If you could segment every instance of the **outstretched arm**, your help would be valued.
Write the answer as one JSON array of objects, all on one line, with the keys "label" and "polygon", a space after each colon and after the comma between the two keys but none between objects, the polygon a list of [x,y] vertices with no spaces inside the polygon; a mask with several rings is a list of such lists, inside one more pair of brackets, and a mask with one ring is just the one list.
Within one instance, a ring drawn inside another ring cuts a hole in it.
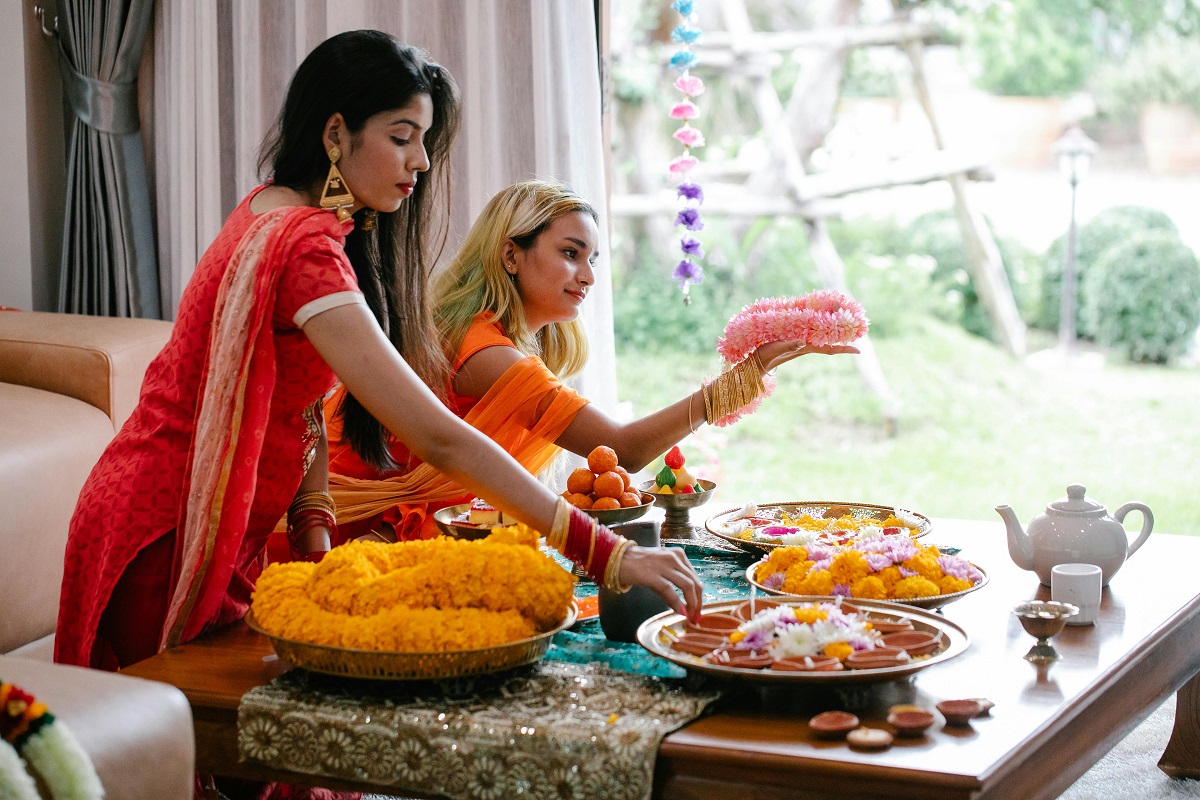
[{"label": "outstretched arm", "polygon": [[[304,325],[303,332],[351,393],[413,453],[472,492],[489,500],[498,508],[542,532],[552,531],[558,498],[487,437],[452,414],[399,355],[365,306],[356,304],[334,308],[315,315]],[[676,611],[697,613],[701,602],[701,585],[693,569],[671,549],[631,547],[621,564],[620,581],[650,586]]]},{"label": "outstretched arm", "polygon": [[[674,403],[639,419],[626,423],[618,422],[590,404],[582,408],[555,443],[574,453],[585,456],[598,445],[607,445],[616,451],[619,463],[632,473],[640,470],[705,422],[705,406],[702,391],[698,389]],[[512,347],[489,347],[475,354],[464,363],[455,379],[456,391],[467,396],[482,397],[507,369],[524,356]],[[816,353],[829,355],[860,352],[851,346],[806,347],[802,342],[776,342],[761,346],[757,351],[760,362],[768,371],[804,354]]]}]

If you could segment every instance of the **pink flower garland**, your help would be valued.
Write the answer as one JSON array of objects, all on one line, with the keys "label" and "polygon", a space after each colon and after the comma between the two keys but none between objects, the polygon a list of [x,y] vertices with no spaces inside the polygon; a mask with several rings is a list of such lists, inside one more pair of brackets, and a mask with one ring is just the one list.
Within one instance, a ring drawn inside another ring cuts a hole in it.
[{"label": "pink flower garland", "polygon": [[[869,321],[861,304],[835,290],[816,290],[802,297],[788,298],[765,298],[745,307],[731,318],[718,342],[718,350],[727,365],[731,366],[741,362],[763,344],[780,341],[800,341],[815,347],[849,344],[865,335],[869,326]],[[764,391],[756,400],[714,423],[718,426],[726,426],[757,410],[764,399],[772,394],[776,385],[772,375],[763,375]]]}]

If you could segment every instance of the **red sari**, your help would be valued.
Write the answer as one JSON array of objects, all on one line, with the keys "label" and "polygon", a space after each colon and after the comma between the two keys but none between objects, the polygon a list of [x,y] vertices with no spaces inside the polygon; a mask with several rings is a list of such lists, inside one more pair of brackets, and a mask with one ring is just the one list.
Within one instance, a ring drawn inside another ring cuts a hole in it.
[{"label": "red sari", "polygon": [[342,245],[351,223],[339,223],[332,212],[303,207],[282,208],[254,216],[248,208],[257,188],[237,207],[203,257],[183,294],[171,339],[147,370],[138,406],[97,463],[80,494],[67,545],[54,659],[63,663],[113,669],[241,618],[248,608],[268,536],[289,505],[312,458],[320,431],[320,400],[335,384],[335,377],[300,329],[314,313],[363,299]]}]

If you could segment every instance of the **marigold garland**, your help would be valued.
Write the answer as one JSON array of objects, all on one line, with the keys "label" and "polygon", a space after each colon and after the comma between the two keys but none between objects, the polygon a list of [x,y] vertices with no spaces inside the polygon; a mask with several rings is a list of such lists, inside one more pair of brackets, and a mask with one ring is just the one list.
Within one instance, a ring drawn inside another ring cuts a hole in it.
[{"label": "marigold garland", "polygon": [[776,548],[759,564],[755,572],[756,581],[767,587],[798,595],[843,596],[867,599],[900,600],[935,596],[968,590],[984,577],[979,570],[961,557],[944,555],[934,546],[923,547],[903,533],[864,537],[842,546],[826,546],[815,543],[804,546],[788,546]]},{"label": "marigold garland", "polygon": [[89,758],[65,724],[32,695],[11,683],[0,682],[0,798],[7,800],[41,800],[34,776],[49,790],[51,800],[99,800],[104,797],[104,789]]},{"label": "marigold garland", "polygon": [[265,630],[286,639],[355,649],[406,652],[429,652],[480,648],[507,643],[553,628],[565,618],[573,597],[574,577],[536,549],[537,534],[524,526],[497,529],[485,539],[472,541],[443,538],[386,544],[379,542],[351,542],[333,549],[319,564],[296,562],[272,564],[260,576],[251,606],[256,619]]}]

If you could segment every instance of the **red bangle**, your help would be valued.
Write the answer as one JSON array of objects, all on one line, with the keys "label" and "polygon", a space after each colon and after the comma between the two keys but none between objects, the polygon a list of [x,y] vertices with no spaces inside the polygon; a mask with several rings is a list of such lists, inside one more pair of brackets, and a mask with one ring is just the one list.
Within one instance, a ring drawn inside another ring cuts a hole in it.
[{"label": "red bangle", "polygon": [[604,578],[609,560],[616,546],[622,539],[601,525],[597,533],[595,552],[588,573],[589,578],[599,585],[603,586]]}]

